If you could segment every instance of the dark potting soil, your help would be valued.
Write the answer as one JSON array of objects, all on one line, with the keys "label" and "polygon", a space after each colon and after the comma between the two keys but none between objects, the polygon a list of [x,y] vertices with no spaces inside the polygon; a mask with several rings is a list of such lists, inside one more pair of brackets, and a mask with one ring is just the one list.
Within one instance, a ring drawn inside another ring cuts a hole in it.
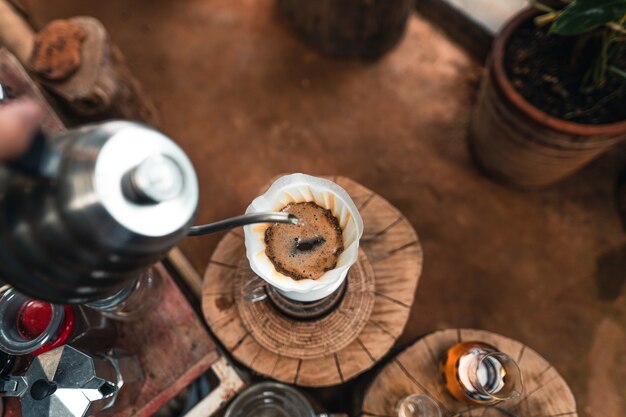
[{"label": "dark potting soil", "polygon": [[[573,122],[588,124],[607,124],[626,120],[626,79],[610,73],[606,83],[602,88],[589,93],[582,92],[581,87],[585,74],[593,64],[599,45],[599,40],[593,38],[578,54],[577,64],[574,64],[572,57],[576,48],[576,37],[564,37],[547,33],[547,27],[537,27],[531,19],[513,33],[507,45],[505,53],[505,68],[510,80],[517,91],[528,101],[543,111],[555,117]],[[626,68],[626,47],[622,47],[621,53],[616,62],[616,66],[622,69]]]}]

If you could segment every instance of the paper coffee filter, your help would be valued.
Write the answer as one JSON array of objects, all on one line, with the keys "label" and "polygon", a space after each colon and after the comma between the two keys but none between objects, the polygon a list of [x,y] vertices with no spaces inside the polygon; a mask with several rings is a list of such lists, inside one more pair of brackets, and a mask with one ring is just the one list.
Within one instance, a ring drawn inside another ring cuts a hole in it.
[{"label": "paper coffee filter", "polygon": [[274,211],[279,211],[290,203],[309,202],[314,202],[320,206],[330,210],[338,220],[343,232],[344,250],[338,259],[337,266],[332,270],[328,271],[317,280],[295,280],[277,271],[265,252],[265,232],[270,225],[252,225],[244,227],[246,252],[252,271],[280,290],[301,293],[323,289],[338,283],[346,276],[348,269],[357,261],[359,241],[363,232],[363,223],[360,215],[352,200],[345,190],[331,181],[325,179],[302,174],[292,174],[280,178],[272,184],[266,193],[256,198],[247,209],[246,213]]}]

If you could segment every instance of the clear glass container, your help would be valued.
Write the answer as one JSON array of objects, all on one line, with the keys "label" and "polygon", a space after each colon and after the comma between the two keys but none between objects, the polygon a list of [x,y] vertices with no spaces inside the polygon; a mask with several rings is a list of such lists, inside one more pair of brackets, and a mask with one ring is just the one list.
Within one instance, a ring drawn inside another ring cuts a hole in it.
[{"label": "clear glass container", "polygon": [[76,321],[75,327],[70,342],[73,346],[91,353],[96,353],[105,351],[113,347],[117,338],[117,330],[114,322],[98,312],[82,306],[74,306]]},{"label": "clear glass container", "polygon": [[491,405],[503,401],[521,396],[523,389],[522,374],[517,364],[512,358],[490,345],[480,342],[464,342],[451,347],[442,358],[440,365],[440,369],[447,389],[453,397],[460,401],[477,405]]},{"label": "clear glass container", "polygon": [[134,321],[155,308],[161,299],[163,287],[163,278],[156,268],[152,267],[142,272],[138,279],[130,285],[112,296],[99,300],[85,304],[88,307],[99,312],[105,316],[114,320],[123,321]]},{"label": "clear glass container", "polygon": [[398,413],[398,417],[442,417],[441,409],[435,400],[428,396],[423,394],[414,394],[409,396],[408,396],[398,402],[397,409]]},{"label": "clear glass container", "polygon": [[58,305],[35,299],[17,292],[12,288],[3,293],[0,299],[0,350],[13,355],[39,355],[67,343],[71,343],[77,347],[91,351],[106,350],[113,345],[116,335],[114,324],[98,313],[78,306]]},{"label": "clear glass container", "polygon": [[226,411],[225,417],[317,417],[311,405],[303,395],[294,389],[282,384],[268,382],[254,385],[243,392],[235,399]]}]

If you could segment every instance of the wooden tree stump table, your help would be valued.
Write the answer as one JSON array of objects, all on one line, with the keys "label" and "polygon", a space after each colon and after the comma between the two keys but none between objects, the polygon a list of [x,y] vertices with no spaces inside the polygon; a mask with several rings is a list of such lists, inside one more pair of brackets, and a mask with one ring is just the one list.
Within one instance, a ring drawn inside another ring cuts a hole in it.
[{"label": "wooden tree stump table", "polygon": [[[435,332],[424,337],[393,359],[380,373],[366,391],[361,417],[397,417],[395,409],[398,400],[412,394],[423,393],[435,399],[442,408],[444,416],[472,417],[505,417],[509,416],[530,417],[546,417],[550,416],[569,417],[577,417],[576,404],[572,393],[567,384],[554,368],[534,350],[517,341],[487,331],[467,329],[452,329]],[[451,346],[458,342],[481,341],[492,345],[516,360],[522,372],[525,393],[519,398],[498,404],[498,408],[470,406],[457,401],[446,391],[439,373],[439,357]]]},{"label": "wooden tree stump table", "polygon": [[349,193],[363,217],[364,229],[359,258],[348,274],[346,293],[336,308],[327,315],[318,319],[306,321],[290,318],[280,312],[267,300],[255,303],[243,300],[241,286],[254,276],[246,260],[243,232],[239,230],[232,231],[223,238],[213,255],[205,274],[203,293],[203,308],[205,317],[211,329],[236,359],[256,372],[283,382],[304,386],[330,386],[345,382],[369,369],[388,352],[402,332],[407,321],[422,268],[422,251],[417,235],[405,217],[387,201],[366,188],[349,179],[341,177],[329,177]]}]

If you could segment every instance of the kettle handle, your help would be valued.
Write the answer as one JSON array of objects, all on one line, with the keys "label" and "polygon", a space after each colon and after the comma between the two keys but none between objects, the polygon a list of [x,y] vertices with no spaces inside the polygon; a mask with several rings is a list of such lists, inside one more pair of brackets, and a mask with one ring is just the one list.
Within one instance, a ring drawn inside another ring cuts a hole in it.
[{"label": "kettle handle", "polygon": [[34,176],[45,176],[44,163],[53,152],[49,146],[47,138],[43,131],[39,130],[35,134],[27,151],[17,158],[16,158],[7,162],[10,169]]}]

